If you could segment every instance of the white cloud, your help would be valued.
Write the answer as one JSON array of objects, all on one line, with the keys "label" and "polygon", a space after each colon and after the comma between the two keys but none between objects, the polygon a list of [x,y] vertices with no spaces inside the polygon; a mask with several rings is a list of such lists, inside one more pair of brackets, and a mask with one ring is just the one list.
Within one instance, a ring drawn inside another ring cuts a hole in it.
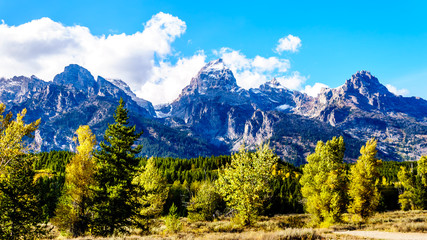
[{"label": "white cloud", "polygon": [[386,88],[392,93],[396,95],[398,95],[407,96],[409,93],[410,92],[406,89],[398,89],[394,86],[390,84],[386,84]]},{"label": "white cloud", "polygon": [[316,83],[312,86],[308,85],[307,84],[302,92],[307,94],[308,95],[313,97],[317,97],[319,93],[320,93],[323,88],[329,88],[329,86],[325,84],[321,83]]},{"label": "white cloud", "polygon": [[304,84],[307,79],[307,77],[301,75],[298,71],[294,71],[291,76],[280,77],[276,78],[282,86],[292,90],[301,90],[301,86]]},{"label": "white cloud", "polygon": [[[65,26],[48,18],[43,18],[16,26],[9,26],[3,20],[0,24],[0,77],[9,78],[18,75],[30,76],[35,75],[40,78],[49,81],[53,79],[55,75],[63,71],[64,67],[72,63],[78,64],[86,68],[95,76],[100,75],[106,78],[123,79],[139,97],[149,100],[154,104],[170,102],[177,98],[183,89],[203,66],[206,62],[206,56],[203,51],[197,52],[192,56],[184,57],[173,52],[171,44],[186,31],[186,23],[170,14],[160,12],[145,23],[143,29],[132,34],[116,33],[112,30],[110,35],[97,36],[92,34],[87,27],[77,25],[73,26]],[[235,74],[238,85],[244,88],[254,88],[275,77],[285,86],[291,89],[300,89],[306,78],[297,72],[289,73],[290,60],[278,57],[268,57],[256,56],[250,59],[240,52],[229,48],[223,48],[213,53],[222,58]],[[297,51],[301,44],[300,38],[290,35],[285,38],[280,39],[276,51]]]},{"label": "white cloud", "polygon": [[4,77],[11,77],[17,75],[35,75],[45,80],[52,80],[55,74],[62,72],[64,67],[72,63],[78,64],[88,69],[94,76],[99,75],[109,78],[117,78],[122,79],[128,83],[132,89],[137,90],[146,84],[155,74],[156,59],[161,62],[172,53],[171,43],[185,32],[186,26],[185,22],[174,16],[162,12],[153,16],[144,26],[144,30],[130,35],[124,34],[117,34],[97,36],[93,36],[88,28],[81,26],[65,26],[48,18],[42,18],[17,26],[9,26],[3,22],[0,26],[0,74]]},{"label": "white cloud", "polygon": [[171,102],[176,99],[183,88],[188,85],[192,77],[194,77],[205,64],[206,55],[202,52],[198,52],[193,56],[189,58],[182,58],[173,66],[170,62],[160,62],[159,65],[153,68],[153,73],[149,81],[142,87],[138,90],[136,94],[145,98],[156,104],[157,103],[162,103]]},{"label": "white cloud", "polygon": [[288,59],[283,59],[275,57],[271,57],[267,58],[261,56],[257,56],[254,58],[248,58],[243,54],[239,51],[228,48],[223,48],[218,51],[214,51],[214,54],[221,58],[233,72],[236,78],[237,84],[242,87],[246,89],[255,88],[269,80],[270,80],[274,77],[283,76],[287,72],[290,67],[290,63]]},{"label": "white cloud", "polygon": [[282,53],[284,51],[297,52],[302,45],[301,44],[301,40],[299,37],[289,34],[289,35],[280,39],[279,38],[278,44],[276,48],[276,50],[278,53]]}]

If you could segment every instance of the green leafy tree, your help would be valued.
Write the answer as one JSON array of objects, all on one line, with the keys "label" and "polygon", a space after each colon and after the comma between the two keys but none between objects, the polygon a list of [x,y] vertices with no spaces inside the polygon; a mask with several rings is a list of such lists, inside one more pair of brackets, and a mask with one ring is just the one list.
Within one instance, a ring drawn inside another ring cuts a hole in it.
[{"label": "green leafy tree", "polygon": [[188,210],[188,216],[191,220],[196,221],[212,221],[214,218],[215,211],[221,209],[221,198],[212,182],[203,182],[199,188],[197,192],[190,200],[187,208]]},{"label": "green leafy tree", "polygon": [[77,136],[74,140],[79,144],[77,147],[77,154],[75,154],[70,162],[66,167],[64,193],[59,201],[56,211],[56,216],[53,220],[54,224],[60,227],[60,229],[69,231],[73,237],[81,236],[87,231],[91,218],[92,214],[90,210],[91,202],[93,197],[93,193],[90,187],[94,185],[94,174],[95,164],[92,158],[92,153],[96,143],[96,138],[87,125],[79,127],[76,132]]},{"label": "green leafy tree", "polygon": [[422,156],[417,163],[417,170],[419,177],[420,175],[422,185],[425,187],[427,187],[427,156]]},{"label": "green leafy tree", "polygon": [[255,222],[264,202],[271,192],[270,183],[273,177],[272,173],[274,165],[280,160],[269,147],[267,143],[258,148],[256,152],[252,153],[247,151],[243,148],[237,153],[232,156],[231,163],[220,172],[218,177],[217,184],[220,193],[226,202],[228,206],[236,211],[235,220],[242,225],[250,225]]},{"label": "green leafy tree", "polygon": [[138,172],[138,166],[141,158],[137,157],[142,148],[142,145],[134,146],[136,141],[142,134],[142,132],[136,132],[135,126],[128,126],[128,110],[124,108],[124,102],[121,98],[114,115],[115,123],[109,125],[105,133],[104,138],[106,142],[100,142],[100,151],[95,151],[94,155],[97,166],[97,170],[94,176],[96,181],[94,209],[96,213],[92,232],[97,235],[101,235],[105,236],[123,232],[127,232],[127,227],[132,225],[132,219],[137,213],[139,205],[136,199],[137,187],[132,181]]},{"label": "green leafy tree", "polygon": [[154,158],[149,158],[146,165],[142,169],[141,173],[134,178],[133,183],[138,186],[136,196],[140,206],[138,210],[139,214],[135,217],[135,221],[141,226],[145,228],[148,228],[151,219],[158,217],[162,213],[164,205],[168,196],[169,189],[167,187],[165,178],[161,175],[155,165]]},{"label": "green leafy tree", "polygon": [[351,200],[350,205],[348,209],[349,213],[354,214],[353,219],[356,221],[364,221],[373,214],[380,201],[380,194],[376,185],[376,183],[379,179],[378,167],[381,165],[381,161],[375,157],[377,153],[376,147],[378,142],[374,139],[371,139],[367,141],[366,145],[362,147],[360,151],[361,155],[356,164],[351,167],[349,179],[349,196]]},{"label": "green leafy tree", "polygon": [[402,167],[398,174],[399,184],[404,188],[404,192],[399,195],[399,201],[402,210],[407,210],[411,209],[414,210],[427,209],[427,188],[426,179],[427,157],[423,156],[418,162],[416,169],[407,169],[406,167]]},{"label": "green leafy tree", "polygon": [[16,158],[3,168],[3,171],[0,175],[0,239],[39,239],[44,237],[49,232],[45,223],[46,220],[37,198],[37,194],[34,180],[35,172],[32,167],[33,158],[25,156],[20,156]]},{"label": "green leafy tree", "polygon": [[301,190],[302,194],[305,199],[305,203],[306,211],[312,214],[312,224],[321,224],[325,226],[340,221],[342,214],[345,210],[346,206],[346,182],[345,167],[343,160],[345,149],[344,141],[342,137],[337,138],[335,137],[325,143],[319,140],[316,147],[315,152],[307,157],[308,162],[303,168],[303,175],[300,180],[302,186]]}]

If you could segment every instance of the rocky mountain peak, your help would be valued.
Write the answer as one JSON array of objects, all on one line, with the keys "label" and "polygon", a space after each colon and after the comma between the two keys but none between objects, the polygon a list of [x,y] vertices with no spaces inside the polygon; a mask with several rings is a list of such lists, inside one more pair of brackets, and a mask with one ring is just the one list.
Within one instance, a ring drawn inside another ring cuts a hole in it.
[{"label": "rocky mountain peak", "polygon": [[281,84],[276,80],[278,79],[274,78],[268,82],[266,83],[273,87],[281,87]]},{"label": "rocky mountain peak", "polygon": [[106,79],[124,91],[129,95],[135,95],[132,91],[127,83],[122,80],[118,79]]},{"label": "rocky mountain peak", "polygon": [[202,70],[207,71],[221,71],[228,68],[225,64],[221,58],[219,58],[219,59],[211,61],[205,65],[202,69]]},{"label": "rocky mountain peak", "polygon": [[183,90],[183,94],[186,95],[197,92],[200,94],[204,94],[210,89],[229,91],[239,89],[234,76],[231,70],[225,64],[222,59],[217,59],[206,64],[191,81],[189,86],[188,86]]},{"label": "rocky mountain peak", "polygon": [[365,96],[370,95],[389,95],[391,94],[384,85],[381,84],[378,79],[374,76],[368,71],[362,70],[363,71],[359,71],[355,74],[353,74],[351,78],[347,80],[343,87],[345,91],[355,91]]},{"label": "rocky mountain peak", "polygon": [[286,88],[282,86],[279,81],[275,78],[273,78],[273,79],[261,85],[260,85],[259,89],[261,90],[274,89],[272,90],[277,89],[282,89]]},{"label": "rocky mountain peak", "polygon": [[86,69],[76,64],[71,64],[65,67],[64,72],[61,73],[55,76],[53,83],[60,85],[68,86],[72,86],[77,89],[87,93],[94,93],[96,88],[97,84],[94,78],[90,72]]},{"label": "rocky mountain peak", "polygon": [[130,96],[133,101],[134,101],[140,106],[144,108],[149,112],[151,116],[156,116],[156,114],[153,106],[152,103],[144,99],[137,97],[137,96],[131,89],[127,83],[122,80],[118,79],[108,79],[109,83],[110,82],[117,87],[122,90],[129,96]]}]

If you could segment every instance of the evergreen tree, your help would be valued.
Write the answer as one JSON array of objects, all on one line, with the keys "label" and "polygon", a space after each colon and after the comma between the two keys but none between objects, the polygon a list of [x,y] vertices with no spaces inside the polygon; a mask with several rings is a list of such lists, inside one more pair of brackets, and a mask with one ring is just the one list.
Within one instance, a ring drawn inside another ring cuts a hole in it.
[{"label": "evergreen tree", "polygon": [[235,219],[240,225],[250,225],[254,223],[261,209],[266,198],[271,192],[270,184],[273,177],[272,173],[274,165],[280,160],[269,147],[267,143],[258,148],[256,152],[252,153],[247,151],[243,148],[237,153],[232,156],[231,163],[220,172],[218,177],[217,184],[220,193],[228,205],[237,212]]},{"label": "evergreen tree", "polygon": [[46,228],[45,219],[42,209],[36,197],[37,194],[34,180],[35,172],[32,167],[32,163],[34,159],[24,156],[20,156],[16,158],[3,168],[3,172],[0,176],[0,239],[39,239],[44,237],[48,233],[48,229]]},{"label": "evergreen tree", "polygon": [[140,207],[136,210],[140,213],[135,217],[135,221],[141,228],[146,229],[149,227],[150,220],[154,218],[159,216],[163,211],[163,207],[168,196],[169,189],[166,185],[166,181],[164,177],[160,175],[159,171],[155,166],[153,158],[149,158],[146,165],[142,169],[139,175],[134,178],[133,183],[138,186],[136,196]]},{"label": "evergreen tree", "polygon": [[141,152],[142,145],[134,146],[135,142],[142,134],[142,132],[136,132],[135,126],[128,126],[128,110],[124,108],[124,101],[120,98],[120,102],[114,114],[115,123],[109,125],[105,133],[104,138],[106,142],[100,142],[100,151],[95,151],[94,155],[97,166],[97,170],[94,176],[96,181],[94,209],[96,213],[92,232],[97,235],[101,235],[105,236],[127,231],[127,227],[132,224],[132,219],[135,215],[139,205],[135,198],[137,187],[132,181],[137,173],[140,159],[137,155]]},{"label": "evergreen tree", "polygon": [[300,180],[302,186],[301,190],[302,194],[306,201],[305,203],[306,211],[312,214],[312,223],[317,224],[321,223],[326,226],[341,220],[341,214],[345,211],[346,203],[346,184],[345,167],[343,160],[345,149],[344,141],[342,137],[338,138],[334,137],[333,139],[326,142],[326,144],[321,141],[318,142],[314,153],[307,157],[308,162],[303,168],[303,175]]},{"label": "evergreen tree", "polygon": [[66,167],[64,193],[60,199],[56,212],[56,217],[51,221],[61,229],[69,231],[73,237],[76,237],[84,234],[88,228],[91,218],[91,213],[89,209],[91,205],[93,194],[90,187],[94,185],[94,172],[95,164],[92,158],[92,153],[96,144],[96,140],[95,136],[87,125],[79,127],[75,133],[79,136],[74,139],[79,145],[77,147],[77,154],[75,154],[70,162]]},{"label": "evergreen tree", "polygon": [[0,102],[0,237],[3,239],[33,239],[43,236],[46,232],[44,223],[45,218],[36,197],[35,178],[35,172],[32,167],[34,159],[25,155],[27,148],[23,139],[25,137],[32,137],[32,133],[37,129],[41,119],[29,124],[25,124],[23,120],[26,114],[26,108],[17,114],[15,121],[11,112],[3,116],[6,106]]},{"label": "evergreen tree", "polygon": [[353,219],[356,221],[364,221],[368,217],[373,214],[379,203],[380,198],[380,194],[376,185],[376,181],[379,180],[379,175],[378,168],[381,163],[381,160],[375,158],[377,152],[376,147],[378,142],[374,139],[367,141],[366,145],[362,147],[360,151],[361,155],[356,164],[351,167],[349,179],[349,196],[351,201],[348,212],[354,214]]}]

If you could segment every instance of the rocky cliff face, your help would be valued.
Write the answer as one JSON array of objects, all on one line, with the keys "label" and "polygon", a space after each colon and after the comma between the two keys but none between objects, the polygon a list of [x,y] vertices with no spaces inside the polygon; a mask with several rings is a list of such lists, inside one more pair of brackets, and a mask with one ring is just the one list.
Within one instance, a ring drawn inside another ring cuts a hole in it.
[{"label": "rocky cliff face", "polygon": [[415,160],[427,153],[427,101],[420,98],[408,98],[394,95],[373,76],[369,72],[363,71],[357,72],[340,87],[333,89],[324,89],[315,99],[302,93],[284,88],[274,79],[256,88],[248,90],[239,87],[231,70],[220,59],[211,62],[202,68],[174,102],[154,107],[151,103],[136,96],[125,82],[118,80],[108,80],[101,77],[95,78],[85,69],[77,65],[70,65],[51,82],[45,82],[35,77],[15,77],[11,79],[0,79],[0,101],[6,103],[10,111],[17,112],[25,107],[28,111],[27,122],[42,118],[42,124],[36,133],[35,144],[40,150],[61,149],[73,149],[72,136],[79,125],[88,124],[101,141],[107,124],[113,122],[113,114],[120,98],[124,99],[131,116],[131,122],[145,132],[140,142],[144,144],[143,155],[152,156],[195,157],[200,155],[227,154],[238,149],[243,145],[249,148],[254,148],[262,142],[269,141],[283,159],[298,165],[304,163],[307,155],[313,151],[318,140],[329,140],[334,136],[344,136],[347,145],[346,161],[353,161],[358,157],[360,147],[371,137],[377,138],[380,157],[387,160]]},{"label": "rocky cliff face", "polygon": [[[160,131],[165,135],[180,137],[183,141],[192,143],[200,154],[210,155],[212,151],[207,144],[178,133],[174,130],[152,120],[155,115],[152,104],[129,93],[130,89],[123,81],[119,88],[117,82],[111,82],[99,76],[96,81],[89,71],[77,65],[70,65],[65,68],[64,72],[57,75],[52,82],[45,82],[35,77],[28,78],[24,77],[17,77],[10,79],[0,79],[0,101],[6,104],[8,110],[17,113],[26,107],[27,111],[26,121],[34,121],[41,118],[41,124],[35,135],[34,144],[36,150],[66,149],[73,150],[75,145],[72,140],[75,131],[79,125],[88,124],[100,142],[108,124],[113,122],[113,114],[121,97],[126,101],[126,108],[130,110],[131,119],[134,123],[138,123],[138,129],[147,131],[141,141],[152,147],[159,141],[166,142],[162,147],[156,146],[157,150],[168,156],[180,156],[174,152],[174,147],[183,149],[180,143],[168,147],[166,139],[156,139]],[[154,152],[151,148],[147,147],[145,152]]]},{"label": "rocky cliff face", "polygon": [[[301,128],[319,128],[316,125],[319,121],[291,113],[297,110],[305,109],[315,100],[310,97],[297,91],[291,91],[283,87],[274,79],[256,89],[245,90],[238,86],[232,73],[220,59],[207,64],[191,81],[189,85],[184,89],[178,99],[168,105],[164,105],[158,108],[158,112],[163,113],[165,123],[172,127],[186,129],[194,136],[209,142],[214,145],[221,146],[229,151],[236,151],[243,145],[250,148],[254,148],[261,143],[273,139],[271,143],[276,149],[279,155],[296,164],[302,164],[309,152],[313,150],[317,140],[327,140],[335,135],[326,133],[334,132],[332,126],[326,125],[327,131],[322,132],[314,130],[313,134],[308,133],[303,136],[298,136],[297,132],[307,131]],[[285,126],[285,122],[292,124],[286,127],[287,131],[281,131]],[[303,121],[306,125],[296,124]],[[335,131],[338,135],[344,133]],[[349,154],[355,159],[355,154]],[[348,135],[348,139],[353,138]]]},{"label": "rocky cliff face", "polygon": [[309,152],[313,150],[317,140],[327,140],[334,136],[344,135],[352,149],[348,149],[347,160],[354,161],[362,144],[372,136],[379,140],[380,155],[391,160],[414,160],[426,153],[425,141],[427,108],[426,101],[419,98],[406,98],[392,93],[367,71],[360,71],[355,74],[340,87],[335,89],[326,89],[315,99],[297,91],[292,91],[283,87],[274,79],[255,89],[245,90],[237,86],[234,75],[220,59],[209,63],[192,79],[190,85],[185,88],[179,98],[169,105],[162,106],[171,126],[186,128],[196,136],[216,144],[222,144],[235,152],[242,144],[250,148],[270,139],[278,154],[285,158],[293,155],[294,162],[301,164]]},{"label": "rocky cliff face", "polygon": [[236,80],[233,74],[224,64],[221,59],[209,63],[199,71],[199,72],[191,81],[190,85],[184,88],[179,98],[169,105],[163,106],[163,112],[168,112],[170,126],[184,127],[188,129],[196,136],[218,146],[227,146],[237,139],[243,134],[245,121],[249,118],[255,109],[251,104],[249,92],[237,86]]},{"label": "rocky cliff face", "polygon": [[427,150],[424,143],[427,136],[427,101],[420,98],[397,96],[390,92],[376,78],[366,71],[360,71],[347,80],[343,86],[333,89],[325,89],[315,100],[311,106],[307,111],[299,111],[296,113],[323,121],[344,131],[355,138],[365,141],[372,137],[378,138],[379,142],[378,147],[394,159],[414,160],[427,153]]}]

